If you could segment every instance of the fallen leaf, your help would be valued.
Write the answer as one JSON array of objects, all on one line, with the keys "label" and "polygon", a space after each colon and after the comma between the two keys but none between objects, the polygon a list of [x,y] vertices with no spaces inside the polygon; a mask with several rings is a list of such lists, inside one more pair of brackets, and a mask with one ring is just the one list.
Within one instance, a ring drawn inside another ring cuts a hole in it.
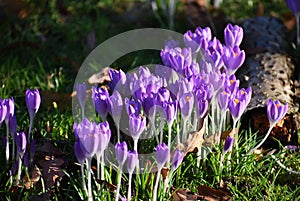
[{"label": "fallen leaf", "polygon": [[199,196],[203,196],[205,200],[212,201],[229,201],[233,200],[231,198],[233,195],[229,192],[228,192],[221,190],[217,190],[210,187],[208,186],[202,185],[198,187],[198,192]]},{"label": "fallen leaf", "polygon": [[177,190],[173,195],[173,200],[176,201],[194,201],[203,200],[203,197],[199,196],[199,195],[188,190],[182,189],[181,188]]},{"label": "fallen leaf", "polygon": [[200,150],[204,141],[204,138],[203,138],[205,131],[205,127],[202,127],[200,131],[193,131],[188,134],[188,138],[183,144],[179,144],[178,147],[181,150],[185,153],[185,156],[190,153],[193,153],[197,151],[198,150]]},{"label": "fallen leaf", "polygon": [[110,69],[113,69],[109,67],[106,67],[103,69],[98,73],[93,74],[88,80],[88,83],[92,85],[97,84],[102,84],[107,81],[107,82],[110,81],[109,72]]}]

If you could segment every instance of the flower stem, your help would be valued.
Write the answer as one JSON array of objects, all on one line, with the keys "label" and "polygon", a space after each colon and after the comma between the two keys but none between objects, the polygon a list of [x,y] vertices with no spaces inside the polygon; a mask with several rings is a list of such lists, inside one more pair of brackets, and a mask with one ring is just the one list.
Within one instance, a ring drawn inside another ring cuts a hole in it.
[{"label": "flower stem", "polygon": [[[168,147],[171,151],[171,140],[172,126],[172,122],[170,123],[168,123]],[[169,167],[170,161],[170,157],[168,157],[167,163],[167,167]]]},{"label": "flower stem", "polygon": [[80,162],[81,168],[82,182],[83,189],[85,192],[87,196],[88,191],[87,190],[85,178],[84,169],[84,162],[82,162],[81,164]]},{"label": "flower stem", "polygon": [[249,151],[250,155],[251,154],[265,142],[272,130],[275,124],[271,124],[267,132],[267,133],[263,139],[259,144]]},{"label": "flower stem", "polygon": [[96,153],[97,167],[97,179],[100,179],[100,168],[101,158],[101,154],[97,153]]},{"label": "flower stem", "polygon": [[137,153],[138,151],[137,149],[138,145],[138,138],[133,138],[134,142],[134,149]]},{"label": "flower stem", "polygon": [[92,158],[87,158],[87,162],[88,178],[88,201],[93,201],[92,191],[91,180],[91,162]]},{"label": "flower stem", "polygon": [[297,36],[297,45],[300,46],[300,27],[299,29],[300,23],[299,25],[300,20],[299,17],[300,19],[300,13],[296,13],[298,14],[295,14],[296,20]]},{"label": "flower stem", "polygon": [[101,165],[100,163],[101,171],[101,180],[104,180],[104,151],[102,151],[101,156]]},{"label": "flower stem", "polygon": [[22,155],[24,154],[20,155],[19,154],[18,161],[18,172],[17,173],[16,184],[18,184],[21,176],[22,164]]},{"label": "flower stem", "polygon": [[162,167],[158,167],[158,170],[155,184],[153,194],[153,199],[151,200],[156,201],[157,201],[157,193],[159,181]]},{"label": "flower stem", "polygon": [[6,143],[5,147],[6,151],[6,164],[10,163],[9,162],[9,154],[10,156],[9,147],[9,130],[8,121],[4,121],[6,122]]},{"label": "flower stem", "polygon": [[120,166],[119,169],[118,179],[117,188],[116,192],[115,201],[119,201],[119,193],[121,184],[122,172],[122,166]]},{"label": "flower stem", "polygon": [[131,200],[131,190],[132,178],[132,174],[134,173],[130,172],[129,175],[129,181],[128,192],[127,199],[128,201]]},{"label": "flower stem", "polygon": [[31,132],[32,130],[34,117],[31,117],[30,115],[30,123],[28,135],[27,143],[30,144],[31,136]]}]

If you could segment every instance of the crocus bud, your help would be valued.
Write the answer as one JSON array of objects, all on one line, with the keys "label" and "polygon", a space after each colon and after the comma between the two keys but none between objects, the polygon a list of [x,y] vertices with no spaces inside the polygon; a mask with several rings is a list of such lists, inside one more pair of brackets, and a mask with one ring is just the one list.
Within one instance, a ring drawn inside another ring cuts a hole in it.
[{"label": "crocus bud", "polygon": [[5,104],[4,105],[2,99],[0,99],[0,124],[3,122],[6,117],[7,112],[7,108]]},{"label": "crocus bud", "polygon": [[233,141],[234,143],[234,138],[230,136],[227,136],[227,137],[224,144],[223,150],[224,154],[231,150],[232,149]]},{"label": "crocus bud", "polygon": [[115,123],[119,123],[120,122],[121,114],[122,114],[123,102],[122,98],[119,92],[118,91],[114,91],[113,95],[110,98],[109,105],[109,109],[113,118],[115,122]]},{"label": "crocus bud", "polygon": [[95,130],[96,134],[98,134],[99,145],[98,146],[97,152],[100,153],[106,149],[110,140],[111,136],[111,131],[108,123],[107,121],[102,123],[101,123],[98,125],[96,125]]},{"label": "crocus bud", "polygon": [[128,149],[127,145],[125,141],[124,141],[121,143],[117,142],[115,146],[115,151],[117,160],[120,166],[123,166],[127,158],[128,150]]},{"label": "crocus bud", "polygon": [[224,30],[224,40],[227,47],[231,47],[238,46],[241,44],[243,37],[243,29],[237,25],[232,26],[232,24],[228,24],[226,28]]},{"label": "crocus bud", "polygon": [[77,159],[79,163],[83,163],[86,158],[86,152],[85,148],[84,148],[79,140],[76,140],[74,146],[74,152]]},{"label": "crocus bud", "polygon": [[181,164],[184,157],[184,153],[182,152],[178,149],[176,149],[173,156],[172,163],[172,171],[175,171],[179,166]]},{"label": "crocus bud", "polygon": [[109,112],[110,103],[108,90],[105,88],[97,87],[93,87],[92,90],[92,97],[94,106],[97,112],[100,116],[102,121],[105,121],[107,116],[108,110]]},{"label": "crocus bud", "polygon": [[170,150],[166,145],[164,142],[161,144],[156,146],[156,151],[155,156],[156,154],[156,160],[159,167],[161,167],[165,164],[168,159],[170,154]]},{"label": "crocus bud", "polygon": [[14,101],[13,97],[12,97],[8,99],[4,99],[3,102],[3,104],[7,105],[6,106],[7,111],[6,113],[5,122],[8,123],[11,115],[12,117],[14,114],[15,107],[14,102]]},{"label": "crocus bud", "polygon": [[138,162],[138,153],[134,150],[132,151],[128,151],[127,160],[127,169],[129,173],[132,173]]},{"label": "crocus bud", "polygon": [[16,141],[17,151],[19,155],[23,155],[25,152],[27,143],[26,136],[24,132],[21,132],[16,134],[16,139],[15,139]]},{"label": "crocus bud", "polygon": [[190,116],[193,109],[194,103],[194,96],[192,92],[187,92],[189,93],[184,93],[182,97],[179,100],[179,104],[181,112],[181,113],[184,117],[188,117]]},{"label": "crocus bud", "polygon": [[34,89],[34,90],[27,89],[25,96],[25,99],[26,103],[29,113],[29,114],[32,119],[37,112],[40,106],[41,102],[41,97],[38,89]]}]

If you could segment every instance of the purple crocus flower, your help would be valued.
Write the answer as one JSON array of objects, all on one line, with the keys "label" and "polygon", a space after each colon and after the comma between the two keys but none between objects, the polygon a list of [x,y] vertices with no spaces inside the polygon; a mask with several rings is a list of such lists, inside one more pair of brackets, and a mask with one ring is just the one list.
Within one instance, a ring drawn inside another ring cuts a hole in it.
[{"label": "purple crocus flower", "polygon": [[117,124],[120,122],[121,115],[122,113],[123,105],[123,101],[121,96],[119,92],[118,91],[114,91],[114,92],[110,97],[109,105],[109,109],[114,120]]},{"label": "purple crocus flower", "polygon": [[17,123],[16,116],[14,115],[10,115],[9,121],[8,122],[9,130],[13,137],[14,137],[15,134],[17,130]]},{"label": "purple crocus flower", "polygon": [[142,99],[142,104],[144,111],[148,117],[152,117],[154,116],[156,112],[155,99],[154,95],[152,93]]},{"label": "purple crocus flower", "polygon": [[166,79],[167,83],[169,81],[172,75],[173,71],[173,69],[169,67],[161,65],[157,65],[155,69],[155,75],[159,76],[161,78]]},{"label": "purple crocus flower", "polygon": [[233,145],[234,139],[233,137],[229,136],[227,136],[227,137],[224,144],[223,150],[224,154],[231,150]]},{"label": "purple crocus flower", "polygon": [[300,0],[286,0],[286,3],[290,10],[295,14],[300,12]]},{"label": "purple crocus flower", "polygon": [[229,91],[231,95],[235,95],[237,92],[239,88],[239,85],[240,81],[235,78],[237,77],[233,74],[230,76],[226,79],[225,78],[224,88],[229,90]]},{"label": "purple crocus flower", "polygon": [[218,104],[221,110],[224,111],[228,109],[228,105],[230,98],[230,93],[229,95],[228,90],[225,90],[221,92],[218,95]]},{"label": "purple crocus flower", "polygon": [[245,59],[245,53],[243,49],[242,52],[238,46],[237,46],[232,47],[234,48],[228,47],[224,49],[224,53],[222,56],[223,61],[226,67],[228,75],[230,75],[234,74],[239,67],[244,63]]},{"label": "purple crocus flower", "polygon": [[227,47],[231,47],[232,48],[241,44],[243,37],[243,30],[240,26],[236,25],[228,24],[224,30],[224,40]]},{"label": "purple crocus flower", "polygon": [[131,94],[133,94],[133,97],[137,100],[142,100],[142,99],[144,95],[145,93],[146,95],[146,89],[144,85],[144,82],[140,80],[134,80],[136,81],[132,81],[131,85],[130,89],[131,87]]},{"label": "purple crocus flower", "polygon": [[194,52],[198,52],[201,47],[204,50],[206,50],[208,46],[208,42],[211,40],[212,36],[211,31],[209,27],[204,28],[198,27],[195,31],[195,33],[192,33],[190,30],[185,33],[184,36],[184,42],[186,46],[192,48],[193,53]]},{"label": "purple crocus flower", "polygon": [[24,132],[19,132],[21,133],[16,133],[16,139],[15,137],[17,150],[18,155],[23,156],[23,155],[25,152],[27,143],[26,136]]},{"label": "purple crocus flower", "polygon": [[131,114],[139,115],[141,112],[141,103],[139,101],[132,99],[131,100],[126,97],[125,100],[125,105],[127,113],[130,117]]},{"label": "purple crocus flower", "polygon": [[107,115],[107,114],[109,110],[110,105],[109,94],[107,88],[95,87],[93,87],[92,90],[92,97],[94,106],[96,110],[100,116],[103,122],[104,120],[105,122]]},{"label": "purple crocus flower", "polygon": [[87,118],[84,118],[82,122],[73,127],[76,129],[74,130],[75,136],[79,140],[83,147],[86,151],[86,156],[87,158],[91,158],[95,155],[98,148],[99,140],[98,141],[99,136],[96,134],[95,127],[96,125],[88,120]]},{"label": "purple crocus flower", "polygon": [[253,88],[249,87],[246,89],[243,88],[237,91],[236,96],[239,98],[237,99],[244,100],[246,101],[246,105],[248,105],[251,99],[252,93],[252,89]]},{"label": "purple crocus flower", "polygon": [[189,93],[184,93],[182,97],[179,100],[179,108],[180,106],[181,114],[185,117],[189,117],[191,114],[194,104],[194,96],[192,92],[187,92]]},{"label": "purple crocus flower", "polygon": [[5,120],[7,112],[7,108],[5,104],[4,105],[2,99],[0,99],[0,124]]},{"label": "purple crocus flower", "polygon": [[228,105],[230,113],[231,113],[233,119],[237,121],[238,121],[245,110],[247,105],[246,106],[246,101],[244,100],[240,100],[237,98],[235,98],[230,100]]},{"label": "purple crocus flower", "polygon": [[29,114],[32,119],[37,112],[40,106],[41,102],[41,97],[38,89],[34,89],[34,90],[27,89],[25,96],[25,99],[26,103],[29,113]]},{"label": "purple crocus flower", "polygon": [[105,122],[99,123],[99,124],[95,126],[95,132],[98,136],[99,143],[98,146],[97,152],[102,153],[107,147],[111,137],[111,131],[108,123],[107,121]]},{"label": "purple crocus flower", "polygon": [[140,115],[136,116],[135,114],[131,114],[129,117],[129,130],[133,139],[138,139],[144,130],[146,126],[146,118]]},{"label": "purple crocus flower", "polygon": [[77,159],[80,164],[84,163],[85,160],[87,156],[86,157],[86,152],[85,148],[84,148],[79,140],[76,140],[74,146],[74,152]]},{"label": "purple crocus flower", "polygon": [[167,101],[163,104],[164,114],[168,125],[172,125],[172,124],[176,117],[177,113],[177,101],[174,101],[172,102]]},{"label": "purple crocus flower", "polygon": [[110,71],[109,69],[109,76],[111,81],[108,84],[110,88],[112,91],[117,87],[118,89],[123,87],[126,81],[126,75],[121,69],[119,70],[115,70],[111,69]]},{"label": "purple crocus flower", "polygon": [[84,82],[81,84],[77,83],[76,86],[77,97],[80,105],[82,109],[83,108],[85,107],[86,97],[86,93],[87,87],[85,82]]},{"label": "purple crocus flower", "polygon": [[156,160],[157,162],[159,167],[162,167],[166,162],[169,158],[170,154],[170,149],[168,148],[164,142],[161,144],[156,146],[156,154],[155,152]]},{"label": "purple crocus flower", "polygon": [[128,149],[127,145],[125,141],[124,141],[121,143],[117,142],[115,146],[115,151],[117,160],[120,166],[123,166],[127,158],[128,153]]},{"label": "purple crocus flower", "polygon": [[171,94],[173,99],[179,99],[185,93],[192,92],[193,88],[193,84],[186,78],[180,78],[180,79],[175,81],[175,83],[170,83],[170,88]]},{"label": "purple crocus flower", "polygon": [[176,71],[176,72],[181,74],[184,75],[185,69],[190,66],[191,66],[192,62],[192,53],[190,48],[184,48],[182,49],[178,47],[177,48],[171,49],[167,51],[163,50],[161,52],[161,57],[164,64],[165,65],[170,67]]},{"label": "purple crocus flower", "polygon": [[205,99],[200,99],[196,100],[196,108],[197,116],[198,118],[202,118],[206,115],[208,107],[208,101]]},{"label": "purple crocus flower", "polygon": [[7,109],[5,120],[6,124],[8,124],[10,117],[10,116],[14,116],[14,112],[15,108],[14,101],[13,97],[8,98],[10,99],[5,99],[3,100],[3,104],[6,105],[6,109]]},{"label": "purple crocus flower", "polygon": [[218,71],[211,71],[209,74],[209,80],[213,87],[215,93],[222,87],[224,86],[225,79],[225,75],[223,72],[222,74]]},{"label": "purple crocus flower", "polygon": [[182,162],[184,157],[184,153],[182,152],[178,149],[176,149],[173,156],[172,163],[172,171],[174,172],[179,166]]},{"label": "purple crocus flower", "polygon": [[278,100],[272,101],[270,98],[267,103],[267,114],[269,121],[271,125],[274,125],[280,120],[284,117],[287,112],[288,108],[288,104],[282,105]]},{"label": "purple crocus flower", "polygon": [[138,155],[137,151],[133,150],[134,151],[128,151],[127,158],[127,169],[129,173],[132,173],[138,162]]}]

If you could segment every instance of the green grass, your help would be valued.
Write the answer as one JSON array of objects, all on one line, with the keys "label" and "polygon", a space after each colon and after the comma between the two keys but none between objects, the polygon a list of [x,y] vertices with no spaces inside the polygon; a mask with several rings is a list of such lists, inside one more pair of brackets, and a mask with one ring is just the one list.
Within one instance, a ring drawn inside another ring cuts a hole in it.
[{"label": "green grass", "polygon": [[[114,35],[136,27],[134,25],[126,27],[120,23],[113,17],[122,8],[114,6],[125,2],[88,0],[84,2],[66,0],[66,9],[70,12],[70,16],[63,16],[54,5],[56,1],[42,2],[35,0],[26,0],[35,12],[24,19],[10,18],[0,24],[1,34],[0,51],[0,98],[7,98],[13,95],[16,105],[16,111],[19,131],[28,129],[29,117],[25,104],[24,94],[27,88],[38,88],[42,91],[58,92],[68,94],[72,92],[77,69],[91,50],[87,49],[85,40],[88,33],[92,31],[96,32],[96,44],[99,44]],[[225,163],[222,174],[219,173],[219,161],[222,148],[218,147],[204,159],[200,160],[200,167],[196,165],[197,158],[196,154],[188,155],[173,176],[173,187],[188,189],[196,193],[198,185],[206,185],[218,189],[221,177],[227,185],[227,189],[233,194],[234,200],[299,200],[300,192],[300,176],[290,174],[279,166],[271,156],[257,157],[253,155],[246,155],[247,151],[254,147],[257,141],[256,134],[244,132],[239,144],[239,157],[235,158],[237,150],[233,150],[230,164]],[[51,200],[80,200],[86,196],[81,188],[80,169],[73,152],[74,139],[71,107],[61,108],[59,102],[57,107],[42,105],[35,119],[33,133],[34,137],[40,142],[47,140],[53,140],[56,147],[65,154],[67,163],[63,167],[65,175],[59,185],[43,192],[36,186],[30,189],[21,188],[15,189],[9,189],[9,169],[4,165],[0,166],[0,200],[26,200],[37,194],[41,196],[49,192]],[[113,67],[129,70],[145,63],[157,63],[158,53],[146,50],[141,52],[134,52],[115,61]],[[222,5],[227,15],[232,19],[242,19],[246,17],[252,17],[256,11],[257,1],[228,0]],[[146,200],[153,195],[150,187],[154,185],[155,173],[143,174],[138,178],[134,176],[133,185],[136,189],[137,196],[132,200]],[[300,159],[299,153],[292,153],[284,151],[280,151],[274,155],[289,168],[300,171],[299,163]],[[95,200],[113,200],[113,194],[107,185],[101,183],[99,191],[94,178],[93,182],[94,196]],[[283,0],[272,0],[273,4],[264,2],[266,13],[274,12],[279,15],[288,11]],[[107,182],[116,185],[115,170],[107,169]],[[124,175],[121,191],[126,195],[127,189],[126,183],[128,175]],[[4,150],[0,148],[0,163],[4,164]],[[0,128],[0,134],[5,133],[5,123]],[[144,141],[149,145],[153,146],[153,141]],[[165,199],[170,198],[171,194],[166,194]],[[163,199],[161,190],[159,199]],[[42,40],[43,36],[47,40]]]}]

